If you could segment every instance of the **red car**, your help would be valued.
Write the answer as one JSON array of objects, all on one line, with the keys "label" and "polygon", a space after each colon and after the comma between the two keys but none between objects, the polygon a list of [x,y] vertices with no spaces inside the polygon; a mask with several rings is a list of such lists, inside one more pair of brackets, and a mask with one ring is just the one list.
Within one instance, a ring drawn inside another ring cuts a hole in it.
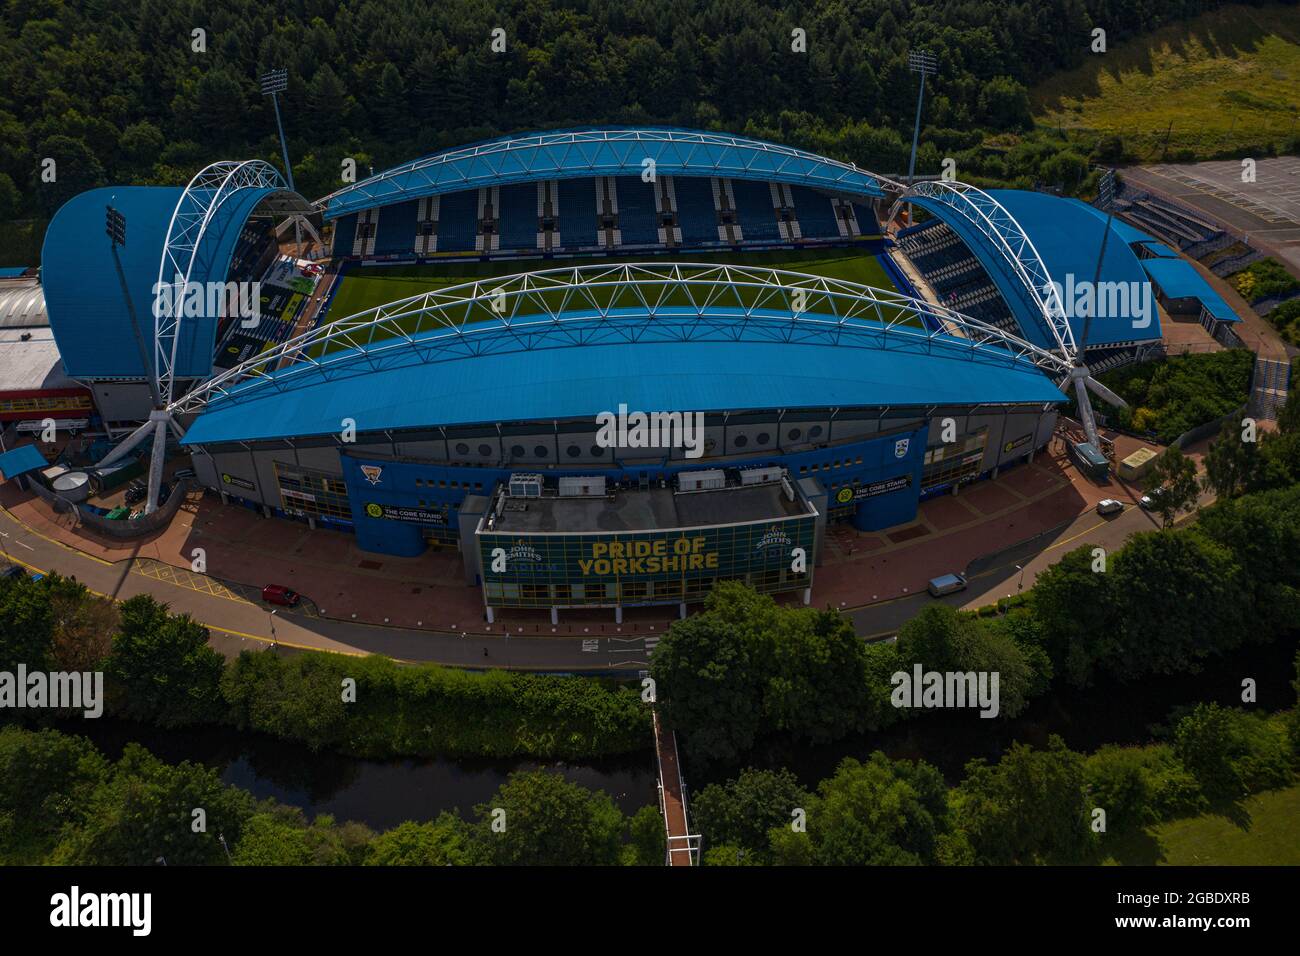
[{"label": "red car", "polygon": [[324,271],[324,267],[317,263],[310,263],[301,267],[301,275],[308,277],[313,277],[320,276]]},{"label": "red car", "polygon": [[290,607],[296,607],[300,601],[300,594],[285,586],[274,584],[268,584],[262,588],[262,598],[264,602]]}]

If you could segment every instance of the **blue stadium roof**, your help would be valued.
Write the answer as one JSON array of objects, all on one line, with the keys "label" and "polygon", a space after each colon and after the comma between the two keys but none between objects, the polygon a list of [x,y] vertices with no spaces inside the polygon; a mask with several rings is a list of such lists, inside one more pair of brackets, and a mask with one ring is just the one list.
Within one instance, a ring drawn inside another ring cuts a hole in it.
[{"label": "blue stadium roof", "polygon": [[1141,262],[1148,274],[1165,296],[1172,299],[1195,298],[1218,321],[1236,322],[1240,320],[1226,302],[1190,263],[1180,258],[1152,258]]},{"label": "blue stadium roof", "polygon": [[[162,251],[173,212],[184,188],[121,186],[89,190],[71,199],[58,210],[47,229],[42,254],[42,282],[51,326],[68,375],[78,378],[140,378],[153,375],[154,293]],[[191,277],[192,282],[225,281],[239,234],[250,213],[266,198],[280,190],[246,188],[234,192],[217,207],[200,246]],[[175,374],[179,377],[205,377],[211,373],[217,317],[185,318],[180,327]],[[121,276],[105,231],[105,210],[110,204],[125,214],[127,244],[119,249]],[[124,283],[139,326],[138,337],[123,289]]]},{"label": "blue stadium roof", "polygon": [[[1105,216],[1086,203],[1036,192],[1015,190],[990,190],[987,194],[996,200],[1016,219],[1037,250],[1050,277],[1063,288],[1062,299],[1066,299],[1072,277],[1074,286],[1092,283],[1103,234]],[[1043,322],[1037,304],[992,243],[983,233],[948,205],[921,196],[911,201],[933,213],[955,231],[984,267],[1012,310],[1025,339],[1043,348],[1054,348],[1052,336]],[[1149,285],[1146,274],[1129,244],[1129,231],[1144,239],[1151,238],[1116,220],[1106,250],[1101,277],[1102,282],[1137,283],[1137,288]],[[1161,336],[1159,316],[1153,305],[1149,325],[1134,327],[1134,316],[1098,317],[1088,328],[1088,349],[1129,342],[1156,340]],[[1068,300],[1065,305],[1076,342],[1081,340],[1087,313],[1075,315]]]},{"label": "blue stadium roof", "polygon": [[666,127],[566,129],[506,136],[428,156],[393,168],[331,194],[325,201],[326,220],[371,207],[484,186],[552,179],[643,174],[643,160],[653,159],[658,175],[720,176],[782,182],[834,190],[864,197],[879,197],[884,194],[877,176],[852,165],[800,150],[750,138],[721,133]]},{"label": "blue stadium roof", "polygon": [[[1056,403],[1065,399],[1050,379],[1026,360],[973,352],[963,340],[937,335],[929,347],[874,348],[765,340],[645,341],[532,349],[431,361],[419,343],[430,336],[417,337],[411,345],[368,356],[356,350],[357,360],[280,370],[267,379],[253,379],[212,400],[190,426],[184,441],[189,445],[338,434],[343,418],[353,418],[361,431],[593,417],[622,403],[637,409],[715,412],[751,409]],[[718,317],[717,325],[741,320]]]}]

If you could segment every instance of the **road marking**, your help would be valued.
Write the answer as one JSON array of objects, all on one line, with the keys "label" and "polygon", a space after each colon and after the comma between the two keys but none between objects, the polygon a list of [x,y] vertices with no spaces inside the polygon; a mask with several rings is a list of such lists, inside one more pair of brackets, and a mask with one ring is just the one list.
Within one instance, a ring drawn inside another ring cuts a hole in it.
[{"label": "road marking", "polygon": [[582,652],[595,653],[599,651],[599,640],[595,639],[582,640]]}]

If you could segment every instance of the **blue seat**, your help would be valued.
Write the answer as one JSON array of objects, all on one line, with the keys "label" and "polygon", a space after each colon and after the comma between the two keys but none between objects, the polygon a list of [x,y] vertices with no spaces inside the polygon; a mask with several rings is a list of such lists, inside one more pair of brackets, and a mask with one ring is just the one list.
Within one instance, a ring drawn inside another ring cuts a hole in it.
[{"label": "blue seat", "polygon": [[476,238],[478,234],[478,190],[467,191],[441,195],[438,225],[438,251],[473,251],[476,247]]},{"label": "blue seat", "polygon": [[797,217],[803,238],[837,238],[839,234],[833,207],[829,197],[803,186],[793,184],[791,192]]},{"label": "blue seat", "polygon": [[597,245],[597,215],[594,180],[588,178],[559,180],[558,185],[558,216],[557,221],[562,247],[573,248]]},{"label": "blue seat", "polygon": [[749,180],[732,180],[732,193],[735,200],[737,219],[743,231],[743,238],[748,241],[780,240],[780,234],[768,184]]},{"label": "blue seat", "polygon": [[708,242],[717,242],[719,238],[717,217],[713,198],[711,182],[708,178],[681,176],[674,176],[673,184],[677,208],[677,221],[681,231],[683,244]]},{"label": "blue seat", "polygon": [[535,183],[503,185],[499,189],[498,231],[500,236],[499,247],[503,249],[531,249],[537,246],[538,221],[537,208],[537,187]]},{"label": "blue seat", "polygon": [[643,183],[639,177],[616,177],[614,181],[616,186],[618,207],[618,226],[621,232],[622,244],[627,245],[658,243],[658,227],[653,184]]}]

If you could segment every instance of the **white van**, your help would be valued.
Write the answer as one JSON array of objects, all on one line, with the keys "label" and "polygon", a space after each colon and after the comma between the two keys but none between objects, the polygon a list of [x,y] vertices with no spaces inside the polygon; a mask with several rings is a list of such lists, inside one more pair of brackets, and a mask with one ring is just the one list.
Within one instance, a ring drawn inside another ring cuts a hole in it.
[{"label": "white van", "polygon": [[939,576],[929,581],[928,588],[930,594],[935,597],[939,597],[964,590],[967,586],[967,580],[965,575],[954,573]]}]

